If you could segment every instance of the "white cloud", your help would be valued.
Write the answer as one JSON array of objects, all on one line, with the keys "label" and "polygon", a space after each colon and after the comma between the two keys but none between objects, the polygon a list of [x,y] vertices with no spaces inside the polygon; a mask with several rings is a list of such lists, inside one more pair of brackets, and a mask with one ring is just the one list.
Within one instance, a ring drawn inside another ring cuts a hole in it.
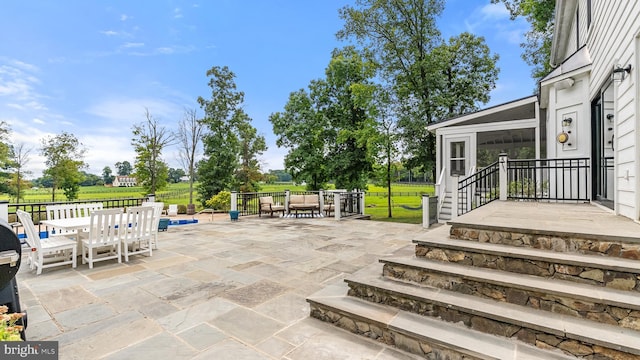
[{"label": "white cloud", "polygon": [[129,16],[125,14],[121,14],[120,17],[120,21],[125,21],[129,19],[130,18]]},{"label": "white cloud", "polygon": [[101,33],[108,36],[115,36],[119,34],[118,32],[111,30],[105,30],[107,31],[103,31],[99,32]]},{"label": "white cloud", "polygon": [[172,54],[175,52],[174,48],[170,47],[161,47],[156,49],[156,52],[160,54]]},{"label": "white cloud", "polygon": [[177,19],[182,18],[183,16],[182,10],[179,8],[175,8],[173,11],[173,17]]},{"label": "white cloud", "polygon": [[122,48],[132,48],[143,47],[144,45],[144,43],[138,42],[127,42],[122,45]]},{"label": "white cloud", "polygon": [[46,122],[38,118],[34,118],[32,121],[32,122],[37,124],[42,125],[46,124]]},{"label": "white cloud", "polygon": [[480,12],[483,16],[484,19],[488,21],[492,19],[498,20],[505,19],[505,18],[509,19],[510,15],[509,12],[502,3],[491,4],[487,4],[481,8]]}]

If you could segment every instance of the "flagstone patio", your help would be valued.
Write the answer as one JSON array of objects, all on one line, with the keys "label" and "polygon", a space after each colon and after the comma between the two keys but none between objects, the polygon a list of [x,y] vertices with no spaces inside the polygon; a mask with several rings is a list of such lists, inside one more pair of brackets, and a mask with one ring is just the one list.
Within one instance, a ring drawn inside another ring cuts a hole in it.
[{"label": "flagstone patio", "polygon": [[24,262],[18,276],[21,301],[28,312],[28,340],[54,340],[59,342],[60,359],[301,359],[414,359],[409,355],[310,318],[306,297],[320,290],[344,294],[343,277],[377,261],[379,257],[402,253],[412,254],[414,248],[410,241],[427,230],[415,225],[349,220],[337,221],[331,218],[300,219],[243,217],[237,222],[230,222],[228,216],[218,215],[213,220],[207,215],[200,218],[198,224],[174,226],[159,235],[159,247],[152,257],[136,256],[129,263],[101,262],[91,270],[84,264],[77,268],[63,267],[46,270],[38,277]]}]

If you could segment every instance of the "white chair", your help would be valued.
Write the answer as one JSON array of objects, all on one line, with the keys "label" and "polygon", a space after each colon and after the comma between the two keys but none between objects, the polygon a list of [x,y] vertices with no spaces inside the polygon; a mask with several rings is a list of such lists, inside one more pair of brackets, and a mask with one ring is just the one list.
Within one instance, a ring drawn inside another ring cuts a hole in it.
[{"label": "white chair", "polygon": [[38,275],[42,273],[42,269],[57,266],[72,264],[72,268],[76,268],[77,264],[77,241],[61,236],[57,236],[41,239],[29,213],[21,210],[16,210],[19,220],[22,224],[27,238],[27,242],[31,248],[31,253],[29,259],[31,269],[35,268]]},{"label": "white chair", "polygon": [[102,210],[104,207],[103,203],[99,202],[95,202],[97,203],[85,203],[77,204],[77,216],[80,217],[88,217],[90,216],[92,211],[98,210]]},{"label": "white chair", "polygon": [[149,256],[152,256],[152,251],[154,214],[155,208],[148,206],[141,206],[137,207],[128,207],[126,213],[126,220],[122,222],[124,230],[121,234],[122,243],[125,262],[129,262],[129,255],[148,253]]},{"label": "white chair", "polygon": [[106,209],[93,211],[91,214],[89,233],[87,238],[82,240],[82,262],[89,264],[91,270],[94,262],[116,259],[121,263],[121,237],[126,228],[122,223],[123,217],[123,209]]},{"label": "white chair", "polygon": [[163,212],[164,208],[164,202],[143,202],[141,206],[150,206],[154,208],[154,215],[152,228],[153,240],[153,250],[157,249],[157,245],[158,241],[157,240],[159,228],[159,222]]},{"label": "white chair", "polygon": [[178,214],[178,205],[176,204],[171,204],[168,206],[167,215],[170,216],[177,216]]},{"label": "white chair", "polygon": [[[70,218],[77,217],[77,208],[76,204],[59,204],[57,205],[47,205],[45,209],[46,209],[46,218],[49,220],[65,219]],[[76,234],[76,231],[65,230],[61,229],[52,228],[48,230],[50,230],[52,234],[59,235],[72,234]]]}]

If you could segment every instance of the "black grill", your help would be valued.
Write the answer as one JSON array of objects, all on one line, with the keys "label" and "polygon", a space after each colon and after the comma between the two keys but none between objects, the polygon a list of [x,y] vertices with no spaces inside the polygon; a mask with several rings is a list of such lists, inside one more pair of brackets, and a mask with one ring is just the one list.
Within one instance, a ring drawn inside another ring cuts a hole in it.
[{"label": "black grill", "polygon": [[[21,263],[21,246],[20,241],[7,222],[0,218],[0,305],[4,305],[8,307],[10,313],[19,313],[23,312],[20,305],[18,285],[15,278]],[[17,324],[23,326],[26,330],[27,320],[26,313],[24,317],[18,320]],[[21,333],[23,340],[27,340],[23,329]]]}]

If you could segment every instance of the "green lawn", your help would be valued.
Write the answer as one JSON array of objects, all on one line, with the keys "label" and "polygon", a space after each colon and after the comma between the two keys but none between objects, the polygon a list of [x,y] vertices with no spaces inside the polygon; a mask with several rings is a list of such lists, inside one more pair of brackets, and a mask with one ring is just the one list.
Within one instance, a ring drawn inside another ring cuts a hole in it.
[{"label": "green lawn", "polygon": [[[365,213],[371,216],[373,220],[401,222],[408,223],[422,223],[422,210],[411,210],[401,207],[402,205],[412,208],[420,207],[423,192],[433,196],[434,190],[433,185],[418,185],[392,184],[392,192],[396,195],[392,196],[392,218],[388,218],[386,188],[370,185],[365,198],[366,209]],[[121,198],[140,198],[146,195],[141,187],[117,188],[98,186],[80,187],[79,200],[95,200]],[[161,191],[157,194],[166,203],[188,205],[188,183],[182,183],[169,185],[168,189]],[[25,190],[25,202],[47,202],[51,200],[51,193],[50,189]],[[305,191],[305,185],[281,184],[263,184],[259,192],[276,192],[288,190],[295,191]],[[56,191],[56,201],[65,201],[65,197],[62,191]],[[203,206],[197,202],[197,193],[194,193],[194,202],[196,202],[196,211],[202,210]],[[14,201],[7,194],[0,195],[0,200]]]}]

